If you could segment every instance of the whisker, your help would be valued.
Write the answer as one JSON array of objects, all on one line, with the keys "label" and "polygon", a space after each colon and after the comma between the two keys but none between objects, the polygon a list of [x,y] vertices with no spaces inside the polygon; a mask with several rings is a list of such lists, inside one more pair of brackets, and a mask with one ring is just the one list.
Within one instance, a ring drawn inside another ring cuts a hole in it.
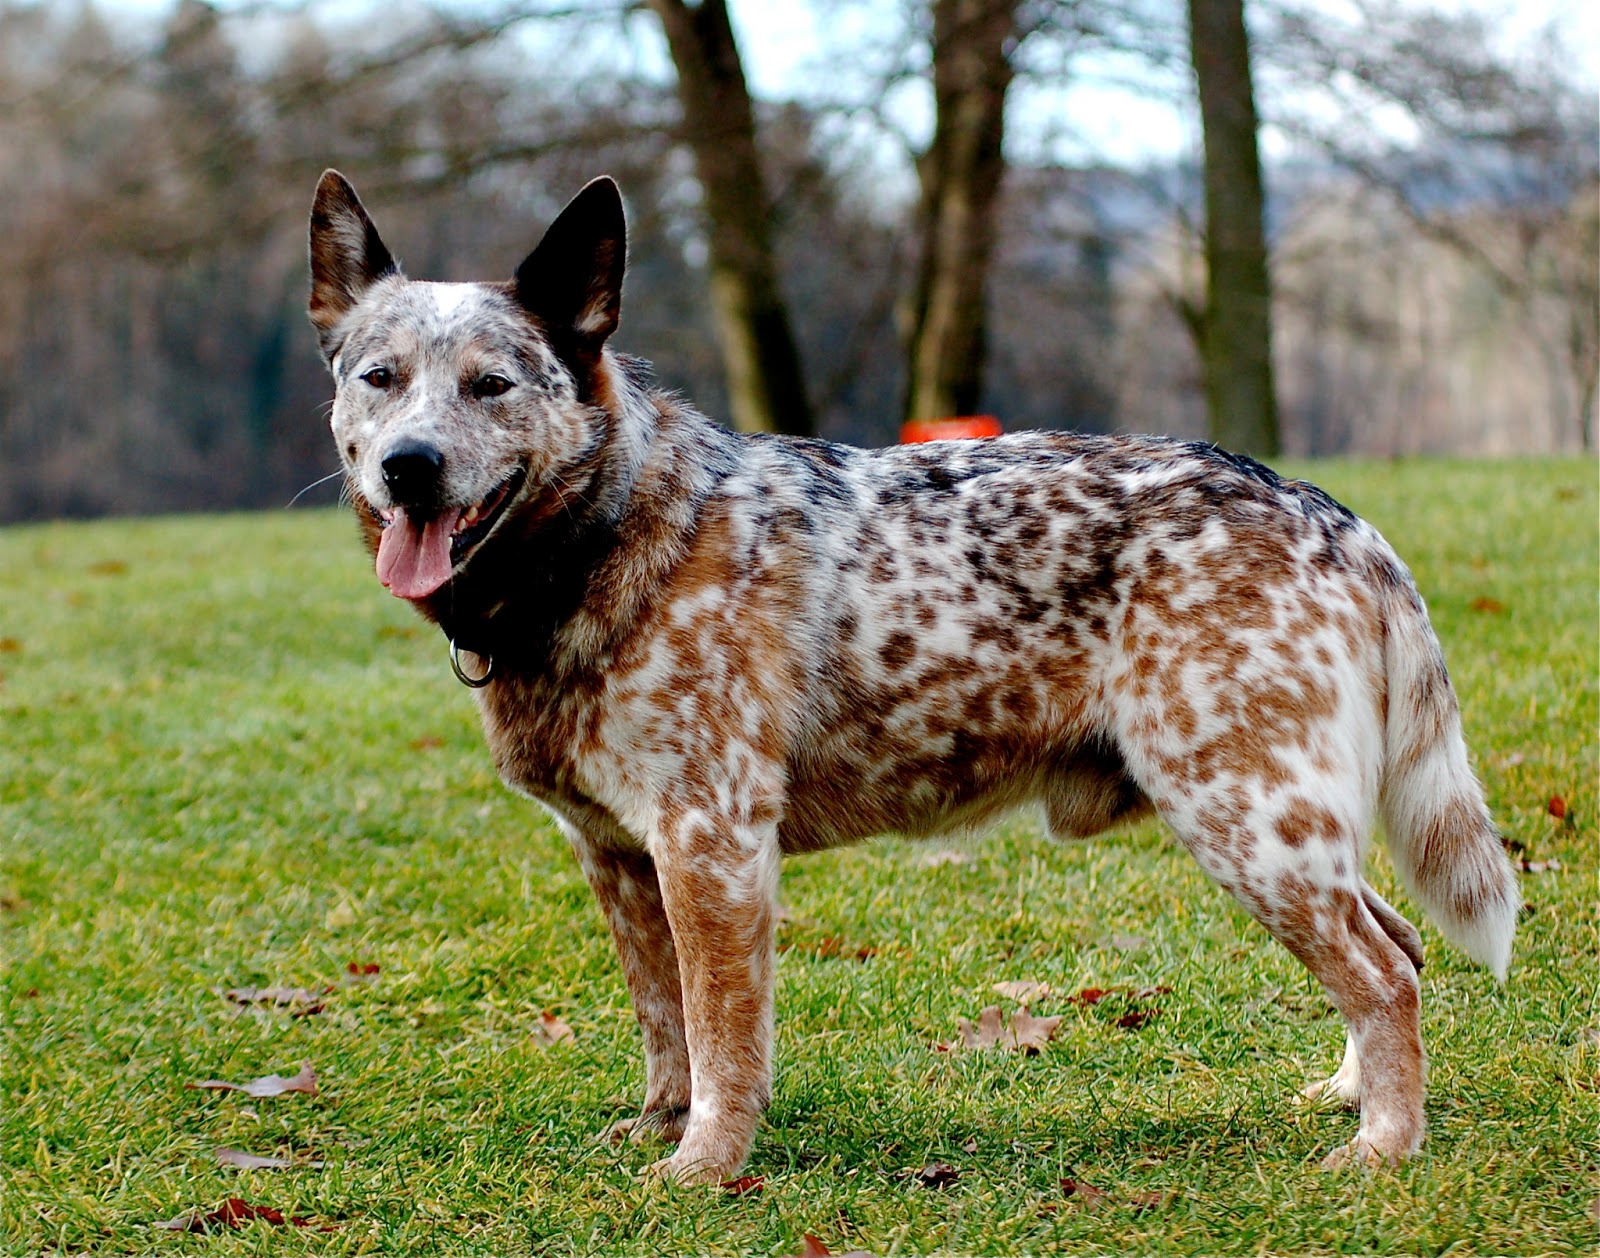
[{"label": "whisker", "polygon": [[328,481],[345,475],[343,468],[312,482],[303,488],[293,496],[285,506],[292,507],[304,494]]},{"label": "whisker", "polygon": [[550,472],[552,479],[557,483],[556,488],[561,497],[561,506],[574,520],[578,519],[566,501],[566,492],[570,494],[592,510],[595,506],[582,492],[577,490],[563,477],[559,473]]}]

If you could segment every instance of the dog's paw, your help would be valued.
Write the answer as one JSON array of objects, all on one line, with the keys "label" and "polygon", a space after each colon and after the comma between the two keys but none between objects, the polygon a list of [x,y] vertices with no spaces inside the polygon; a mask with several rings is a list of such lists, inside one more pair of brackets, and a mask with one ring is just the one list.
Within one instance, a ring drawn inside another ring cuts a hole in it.
[{"label": "dog's paw", "polygon": [[1343,1077],[1342,1072],[1328,1079],[1313,1083],[1304,1088],[1299,1095],[1301,1102],[1308,1105],[1339,1107],[1349,1110],[1358,1110],[1360,1106],[1360,1090],[1359,1081],[1352,1083]]},{"label": "dog's paw", "polygon": [[643,1113],[635,1117],[611,1123],[600,1135],[600,1141],[611,1144],[620,1144],[625,1141],[636,1146],[651,1141],[677,1144],[682,1138],[687,1120],[687,1109],[662,1109]]},{"label": "dog's paw", "polygon": [[1401,1159],[1389,1156],[1365,1139],[1358,1137],[1336,1148],[1323,1158],[1319,1167],[1325,1171],[1336,1171],[1350,1166],[1368,1170],[1380,1169],[1396,1163]]},{"label": "dog's paw", "polygon": [[653,1162],[645,1168],[643,1175],[646,1180],[657,1180],[682,1186],[718,1186],[732,1174],[700,1160],[686,1161],[675,1155]]}]

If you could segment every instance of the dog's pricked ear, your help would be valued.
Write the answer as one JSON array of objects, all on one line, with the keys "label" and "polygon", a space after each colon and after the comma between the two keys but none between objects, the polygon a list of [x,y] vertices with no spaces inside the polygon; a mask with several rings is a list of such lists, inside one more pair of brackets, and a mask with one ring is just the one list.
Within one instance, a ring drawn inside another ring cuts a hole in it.
[{"label": "dog's pricked ear", "polygon": [[311,280],[309,315],[318,332],[325,358],[331,360],[338,348],[337,325],[373,283],[387,276],[399,274],[398,264],[385,246],[350,182],[336,170],[328,169],[319,180],[310,216],[309,249]]},{"label": "dog's pricked ear", "polygon": [[562,211],[533,252],[517,267],[514,282],[518,299],[558,341],[568,339],[580,350],[594,355],[616,329],[620,314],[621,290],[626,258],[626,223],[620,191],[613,179],[603,176],[589,182]]}]

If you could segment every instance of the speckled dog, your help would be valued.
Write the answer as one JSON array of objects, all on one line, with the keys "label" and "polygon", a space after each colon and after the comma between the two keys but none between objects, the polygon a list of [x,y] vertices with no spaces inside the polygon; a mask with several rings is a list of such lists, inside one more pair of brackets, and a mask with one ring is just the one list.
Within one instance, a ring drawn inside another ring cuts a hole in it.
[{"label": "speckled dog", "polygon": [[680,1141],[654,1172],[696,1182],[726,1178],[743,1164],[771,1090],[775,903],[780,857],[890,832],[921,836],[975,825],[1036,802],[1055,837],[1081,838],[1154,810],[1208,872],[1321,980],[1349,1028],[1345,1063],[1319,1090],[1360,1105],[1360,1130],[1329,1162],[1398,1160],[1418,1149],[1424,1128],[1418,932],[1362,880],[1363,843],[1377,811],[1405,886],[1465,952],[1504,975],[1519,905],[1518,887],[1471,771],[1442,654],[1408,571],[1376,531],[1316,489],[1210,447],[1159,439],[1036,434],[866,452],[817,441],[735,435],[651,387],[643,367],[605,348],[619,318],[626,227],[616,185],[597,179],[576,197],[508,283],[438,284],[405,279],[345,178],[324,174],[311,216],[312,317],[338,388],[331,423],[381,582],[444,628],[504,781],[550,809],[576,852],[612,930],[643,1034],[647,1078],[642,1115],[614,1129]]}]

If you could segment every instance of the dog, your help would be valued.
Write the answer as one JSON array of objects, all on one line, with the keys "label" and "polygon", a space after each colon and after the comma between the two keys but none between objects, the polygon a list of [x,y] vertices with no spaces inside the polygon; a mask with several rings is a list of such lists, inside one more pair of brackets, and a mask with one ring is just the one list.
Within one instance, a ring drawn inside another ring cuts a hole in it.
[{"label": "dog", "polygon": [[607,347],[619,319],[627,235],[620,190],[606,177],[584,186],[506,283],[431,283],[406,279],[348,180],[331,170],[319,182],[310,219],[311,317],[337,388],[330,423],[378,579],[444,630],[458,676],[474,689],[488,745],[504,782],[546,807],[571,845],[609,923],[643,1037],[646,1080],[641,1114],[610,1129],[613,1138],[659,1135],[678,1147],[648,1171],[683,1182],[721,1182],[743,1167],[771,1092],[776,908],[780,858],[890,832],[917,837],[976,827],[1023,805],[1040,805],[1050,835],[1075,840],[1154,812],[1222,887],[1314,974],[1347,1024],[1345,1061],[1331,1079],[1306,1091],[1360,1107],[1359,1129],[1325,1163],[1394,1163],[1419,1149],[1424,1132],[1419,932],[1362,879],[1363,842],[1377,813],[1403,885],[1464,952],[1504,978],[1521,900],[1516,878],[1472,772],[1442,651],[1409,571],[1376,530],[1316,488],[1207,445],[1153,437],[1029,433],[866,451],[817,440],[732,433],[653,385],[646,366]]}]

